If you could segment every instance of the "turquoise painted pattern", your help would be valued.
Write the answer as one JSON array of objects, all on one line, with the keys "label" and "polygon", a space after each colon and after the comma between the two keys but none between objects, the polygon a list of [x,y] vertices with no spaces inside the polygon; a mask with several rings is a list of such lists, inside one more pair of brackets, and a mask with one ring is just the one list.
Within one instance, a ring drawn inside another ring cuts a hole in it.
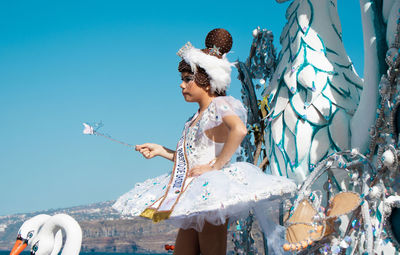
[{"label": "turquoise painted pattern", "polygon": [[318,162],[329,154],[342,150],[348,149],[350,145],[350,120],[357,108],[362,90],[363,82],[357,74],[343,46],[339,19],[337,13],[336,2],[327,0],[295,0],[289,6],[286,13],[287,22],[281,34],[280,39],[282,49],[278,57],[278,64],[276,70],[271,79],[266,95],[271,111],[267,119],[267,124],[265,140],[272,173],[295,179],[300,182],[304,180]]}]

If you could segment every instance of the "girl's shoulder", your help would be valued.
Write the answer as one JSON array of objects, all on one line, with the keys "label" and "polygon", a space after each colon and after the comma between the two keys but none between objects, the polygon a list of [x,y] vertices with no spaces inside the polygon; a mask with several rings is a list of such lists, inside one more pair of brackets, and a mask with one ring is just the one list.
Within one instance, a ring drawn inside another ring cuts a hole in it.
[{"label": "girl's shoulder", "polygon": [[220,104],[225,103],[233,105],[239,105],[243,106],[243,105],[240,100],[237,99],[231,96],[218,96],[214,98],[213,101],[214,102],[218,104],[218,103]]}]

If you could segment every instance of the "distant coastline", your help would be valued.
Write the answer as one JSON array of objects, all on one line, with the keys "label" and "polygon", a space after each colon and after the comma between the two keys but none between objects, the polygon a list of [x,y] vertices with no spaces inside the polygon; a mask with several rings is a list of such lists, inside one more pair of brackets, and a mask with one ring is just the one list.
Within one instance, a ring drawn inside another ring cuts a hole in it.
[{"label": "distant coastline", "polygon": [[[165,246],[167,244],[171,245],[175,243],[177,232],[177,228],[165,221],[155,224],[151,221],[140,217],[127,217],[123,216],[112,208],[113,201],[104,202],[61,209],[51,209],[46,211],[0,216],[0,255],[9,255],[9,251],[14,245],[18,231],[23,222],[32,217],[38,214],[45,214],[52,215],[60,213],[65,213],[71,216],[77,220],[82,228],[83,236],[83,240],[80,255],[99,255],[103,254],[138,255],[173,254],[171,253],[166,253]],[[262,251],[263,247],[262,235],[256,220],[252,230],[252,235],[255,241],[257,249]],[[234,247],[232,240],[232,232],[237,229],[231,227],[228,231],[228,250],[227,254],[233,254]],[[31,255],[27,251],[21,255]]]}]

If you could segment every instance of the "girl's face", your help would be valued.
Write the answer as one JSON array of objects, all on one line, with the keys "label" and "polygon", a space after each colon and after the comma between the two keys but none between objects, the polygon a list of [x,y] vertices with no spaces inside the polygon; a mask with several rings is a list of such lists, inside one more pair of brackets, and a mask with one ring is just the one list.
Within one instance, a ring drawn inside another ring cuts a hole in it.
[{"label": "girl's face", "polygon": [[194,75],[187,72],[181,72],[182,82],[180,86],[182,90],[182,94],[186,102],[199,102],[206,97],[210,97],[209,93],[208,92],[208,88],[204,88],[197,85],[197,84],[194,80]]}]

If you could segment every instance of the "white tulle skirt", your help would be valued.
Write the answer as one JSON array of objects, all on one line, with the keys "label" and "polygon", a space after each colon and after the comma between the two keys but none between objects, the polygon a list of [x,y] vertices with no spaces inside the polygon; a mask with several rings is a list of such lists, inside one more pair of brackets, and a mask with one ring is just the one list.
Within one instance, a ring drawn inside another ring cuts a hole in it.
[{"label": "white tulle skirt", "polygon": [[[201,232],[205,221],[215,225],[224,224],[227,219],[234,220],[248,216],[249,211],[257,207],[262,208],[268,207],[268,204],[275,200],[280,199],[284,196],[289,196],[295,192],[296,186],[294,182],[286,178],[264,174],[260,169],[251,164],[243,162],[236,162],[220,170],[207,172],[197,177],[192,181],[187,189],[181,196],[168,220],[170,222],[180,228],[186,229],[191,228]],[[170,180],[170,174],[165,174],[158,177],[146,180],[145,182],[136,184],[134,188],[120,197],[112,207],[125,215],[138,216],[149,206],[164,195]]]}]

